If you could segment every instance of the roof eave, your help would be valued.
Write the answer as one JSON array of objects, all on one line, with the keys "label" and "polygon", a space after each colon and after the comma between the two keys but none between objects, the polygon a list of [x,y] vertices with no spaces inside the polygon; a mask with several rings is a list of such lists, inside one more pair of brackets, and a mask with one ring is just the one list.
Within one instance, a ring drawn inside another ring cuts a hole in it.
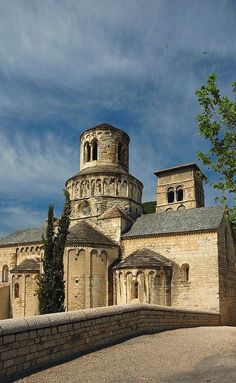
[{"label": "roof eave", "polygon": [[43,244],[43,241],[33,241],[29,242],[22,242],[12,243],[0,244],[0,248],[5,247],[11,246],[12,247],[16,247],[24,245],[30,245],[39,244]]},{"label": "roof eave", "polygon": [[184,231],[174,232],[158,233],[133,235],[131,236],[123,236],[122,235],[121,240],[126,239],[142,238],[145,237],[157,237],[162,236],[185,235],[198,233],[211,232],[217,232],[219,228],[219,227],[216,228],[195,230],[191,231]]}]

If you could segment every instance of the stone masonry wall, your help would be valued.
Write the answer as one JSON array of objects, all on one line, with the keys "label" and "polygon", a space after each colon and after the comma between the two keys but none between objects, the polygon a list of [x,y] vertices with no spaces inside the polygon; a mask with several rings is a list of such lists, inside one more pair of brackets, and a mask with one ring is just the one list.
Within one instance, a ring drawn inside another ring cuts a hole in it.
[{"label": "stone masonry wall", "polygon": [[227,324],[236,325],[236,263],[236,257],[234,243],[231,229],[229,223],[223,221],[221,226],[219,230],[218,238],[219,258],[219,292],[220,310],[223,322]]},{"label": "stone masonry wall", "polygon": [[8,320],[0,321],[0,379],[1,383],[15,377],[19,374],[25,374],[30,371],[48,366],[60,361],[71,358],[96,349],[136,336],[175,328],[216,325],[220,325],[220,315],[215,313],[185,310],[181,310],[174,308],[140,304],[132,304],[134,305],[114,306],[105,308],[84,310],[73,312],[62,313]]},{"label": "stone masonry wall", "polygon": [[[217,232],[206,232],[204,233],[183,234],[171,235],[162,235],[154,237],[147,237],[127,239],[122,239],[121,243],[123,258],[125,258],[136,250],[144,248],[148,248],[173,261],[173,272],[171,286],[171,306],[185,308],[202,310],[219,311],[219,285],[218,262],[218,239]],[[189,276],[188,281],[182,279],[181,272],[181,266],[189,264]]]},{"label": "stone masonry wall", "polygon": [[67,247],[64,256],[65,286],[65,306],[68,311],[77,310],[93,307],[102,307],[108,305],[109,298],[108,271],[109,267],[118,257],[118,247],[109,248],[77,247]]},{"label": "stone masonry wall", "polygon": [[[0,247],[0,283],[2,282],[3,276],[3,268],[7,266],[8,268],[8,282],[11,286],[11,295],[9,295],[10,302],[9,304],[10,308],[8,311],[10,316],[19,317],[38,314],[38,302],[37,293],[38,289],[37,278],[38,273],[24,272],[11,273],[10,271],[26,259],[41,259],[43,252],[43,247],[42,243],[31,243],[27,244],[22,244],[22,246],[15,246],[17,245]],[[14,297],[14,287],[17,282],[19,285],[19,297]],[[1,298],[0,301],[2,305]]]},{"label": "stone masonry wall", "polygon": [[[99,126],[85,131],[81,134],[80,141],[80,168],[81,170],[88,167],[100,165],[114,165],[112,166],[121,165],[127,172],[129,167],[129,136],[124,132],[116,128],[106,126]],[[93,156],[92,149],[94,140],[97,142],[97,159],[94,161]],[[90,146],[91,152],[89,160],[88,160],[85,152],[87,143]]]},{"label": "stone masonry wall", "polygon": [[[182,169],[178,169],[178,170],[171,172],[168,174],[159,175],[158,178],[157,192],[156,195],[157,201],[156,212],[161,212],[165,211],[169,208],[175,211],[182,205],[186,208],[194,208],[204,206],[204,193],[202,185],[202,180],[199,178],[194,169]],[[178,202],[176,198],[176,189],[181,186],[183,189],[183,200]],[[171,187],[174,192],[174,202],[168,204],[167,196],[167,192]]]},{"label": "stone masonry wall", "polygon": [[10,314],[10,284],[8,283],[0,283],[0,320],[9,318]]}]

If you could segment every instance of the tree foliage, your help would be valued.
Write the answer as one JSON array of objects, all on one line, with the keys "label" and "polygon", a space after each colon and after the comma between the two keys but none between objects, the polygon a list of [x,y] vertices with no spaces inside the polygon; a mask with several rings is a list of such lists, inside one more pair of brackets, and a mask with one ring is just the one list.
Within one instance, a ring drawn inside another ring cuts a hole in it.
[{"label": "tree foliage", "polygon": [[156,201],[147,201],[149,202],[145,202],[142,204],[144,211],[144,212],[149,214],[151,213],[155,213],[156,211]]},{"label": "tree foliage", "polygon": [[54,227],[54,208],[50,205],[48,209],[48,218],[46,232],[46,238],[43,238],[44,247],[43,266],[43,273],[39,279],[39,290],[38,294],[39,298],[39,310],[40,314],[54,313],[64,311],[64,301],[65,297],[64,280],[64,270],[63,257],[70,221],[69,217],[71,211],[69,194],[66,190],[64,191],[65,197],[65,202],[62,215],[59,221],[58,231],[56,234]]},{"label": "tree foliage", "polygon": [[[200,152],[198,155],[203,164],[216,173],[216,181],[210,182],[213,188],[220,191],[221,197],[217,197],[226,208],[227,216],[231,222],[236,223],[236,201],[234,197],[234,203],[232,207],[229,206],[229,196],[236,192],[236,100],[231,100],[227,97],[221,95],[216,83],[216,74],[211,74],[208,78],[207,84],[203,86],[196,92],[201,108],[201,113],[197,116],[199,132],[202,136],[208,140],[210,144],[210,148],[207,153]],[[232,85],[233,93],[236,98],[236,81]]]},{"label": "tree foliage", "polygon": [[39,299],[39,310],[40,314],[44,314],[52,312],[51,309],[52,301],[51,303],[51,298],[53,291],[53,258],[54,236],[54,228],[53,224],[54,220],[54,209],[51,204],[48,209],[48,215],[46,233],[46,238],[43,237],[44,255],[42,261],[43,266],[44,274],[40,275],[39,282],[39,291],[38,295]]}]

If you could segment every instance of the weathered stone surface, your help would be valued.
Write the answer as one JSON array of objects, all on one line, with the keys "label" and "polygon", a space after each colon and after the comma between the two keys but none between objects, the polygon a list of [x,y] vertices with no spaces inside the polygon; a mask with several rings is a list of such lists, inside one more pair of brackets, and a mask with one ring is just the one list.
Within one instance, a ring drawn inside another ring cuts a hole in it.
[{"label": "weathered stone surface", "polygon": [[[65,309],[72,311],[93,308],[99,308],[91,313],[78,314],[79,322],[74,314],[66,314],[62,317],[54,316],[38,320],[38,274],[43,271],[39,261],[43,256],[42,234],[46,228],[37,228],[18,231],[0,241],[0,319],[5,319],[11,315],[15,318],[37,316],[27,321],[31,329],[31,338],[35,328],[42,337],[57,331],[53,325],[73,327],[80,331],[85,321],[88,326],[87,316],[96,318],[100,315],[116,315],[116,308],[109,308],[101,313],[100,308],[113,305],[144,303],[198,310],[216,311],[220,313],[222,323],[236,324],[236,278],[235,267],[236,259],[232,233],[229,225],[224,222],[224,211],[220,207],[204,208],[204,195],[201,176],[196,164],[186,164],[158,171],[157,214],[141,215],[143,211],[141,201],[143,184],[129,173],[129,138],[126,133],[108,124],[101,124],[84,132],[81,136],[80,171],[66,182],[72,204],[70,230],[64,254]],[[138,315],[139,309],[135,311],[128,306],[124,309],[128,316]],[[163,316],[166,311],[162,311],[159,316]],[[172,213],[165,212],[172,208]]]},{"label": "weathered stone surface", "polygon": [[[220,325],[220,317],[218,313],[207,313],[188,310],[181,310],[171,307],[172,308],[154,306],[150,305],[132,304],[133,305],[117,306],[93,309],[74,312],[53,314],[31,318],[27,318],[28,323],[23,319],[15,319],[3,321],[1,328],[3,332],[2,338],[5,345],[5,339],[8,347],[4,345],[1,350],[1,359],[2,367],[0,370],[0,381],[3,382],[5,378],[11,376],[12,379],[16,372],[24,373],[27,369],[28,372],[38,366],[44,367],[48,362],[55,363],[63,359],[64,357],[71,358],[83,352],[91,351],[99,347],[108,345],[125,339],[128,337],[136,336],[142,334],[189,326],[192,327],[203,325]],[[44,322],[45,327],[41,328]],[[34,323],[31,319],[35,319]]]}]

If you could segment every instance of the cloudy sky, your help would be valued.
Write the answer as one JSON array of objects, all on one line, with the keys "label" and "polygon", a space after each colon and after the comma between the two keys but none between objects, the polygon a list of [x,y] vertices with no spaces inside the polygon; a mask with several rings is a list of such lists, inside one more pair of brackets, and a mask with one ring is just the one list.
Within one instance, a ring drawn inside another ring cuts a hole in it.
[{"label": "cloudy sky", "polygon": [[[102,122],[107,122],[127,132],[131,138],[130,171],[145,184],[144,201],[155,199],[156,180],[153,171],[176,164],[197,161],[197,152],[207,147],[203,138],[199,137],[196,125],[196,115],[200,111],[194,91],[205,83],[209,73],[216,72],[222,93],[231,95],[231,82],[236,81],[236,0],[222,0],[16,0],[0,0],[0,237],[20,228],[40,226],[44,222],[49,202],[54,204],[58,215],[62,209],[64,181],[79,170],[79,136],[82,131]],[[214,192],[207,186],[207,205],[214,204]]]}]

